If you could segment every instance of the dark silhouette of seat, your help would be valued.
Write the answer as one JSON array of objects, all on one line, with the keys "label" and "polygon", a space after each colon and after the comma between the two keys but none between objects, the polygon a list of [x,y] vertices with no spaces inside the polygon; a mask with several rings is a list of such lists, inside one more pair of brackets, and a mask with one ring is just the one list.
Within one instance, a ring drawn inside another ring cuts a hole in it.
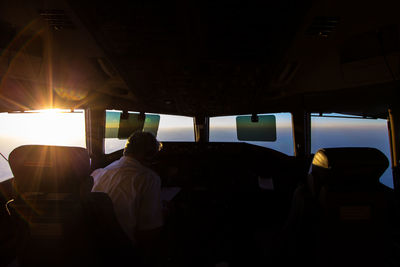
[{"label": "dark silhouette of seat", "polygon": [[388,166],[388,161],[385,155],[375,148],[328,148],[319,150],[315,155],[306,182],[299,187],[294,194],[292,212],[289,219],[288,228],[288,238],[292,243],[291,252],[295,258],[311,262],[318,266],[375,266],[382,265],[388,258],[389,249],[388,228],[388,193],[383,185],[378,180]]},{"label": "dark silhouette of seat", "polygon": [[86,149],[74,147],[29,145],[19,147],[12,151],[9,157],[9,163],[14,175],[14,201],[8,205],[8,210],[18,230],[18,241],[17,258],[20,266],[91,266],[112,265],[116,263],[121,263],[124,255],[133,253],[131,242],[122,230],[116,219],[111,201],[105,193],[90,193],[92,184],[85,188],[85,183],[92,181],[90,175],[90,160]]}]

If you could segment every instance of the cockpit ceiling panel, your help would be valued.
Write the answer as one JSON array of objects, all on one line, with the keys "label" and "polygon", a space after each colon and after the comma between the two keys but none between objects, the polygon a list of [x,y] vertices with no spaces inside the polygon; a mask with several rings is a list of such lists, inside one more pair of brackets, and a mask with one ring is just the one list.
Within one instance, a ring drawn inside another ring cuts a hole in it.
[{"label": "cockpit ceiling panel", "polygon": [[269,83],[277,65],[283,57],[298,29],[311,1],[296,3],[292,1],[203,1],[196,2],[174,1],[153,1],[135,2],[117,1],[110,3],[99,3],[94,6],[73,0],[69,0],[71,6],[124,78],[133,94],[150,109],[158,109],[163,111],[186,114],[203,113],[213,114],[233,112],[242,106],[253,107],[261,96],[279,96],[279,91],[269,89]]}]

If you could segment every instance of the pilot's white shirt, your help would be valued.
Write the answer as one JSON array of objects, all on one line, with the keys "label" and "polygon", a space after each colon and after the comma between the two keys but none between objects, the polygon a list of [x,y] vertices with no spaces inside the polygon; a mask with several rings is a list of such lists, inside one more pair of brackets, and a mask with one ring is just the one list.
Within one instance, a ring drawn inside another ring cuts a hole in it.
[{"label": "pilot's white shirt", "polygon": [[161,194],[161,181],[159,176],[152,170],[144,166],[132,157],[123,156],[123,157],[104,168],[98,169],[91,174],[94,179],[94,185],[92,191],[97,192],[104,192],[108,194],[113,203],[117,219],[125,232],[127,233],[131,240],[135,243],[134,235],[135,231],[155,229],[163,225]]}]

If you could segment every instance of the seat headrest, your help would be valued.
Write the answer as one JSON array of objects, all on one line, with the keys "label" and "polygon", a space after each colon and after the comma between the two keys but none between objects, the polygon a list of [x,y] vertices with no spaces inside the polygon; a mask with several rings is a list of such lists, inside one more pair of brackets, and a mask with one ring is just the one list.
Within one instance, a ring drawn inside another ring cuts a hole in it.
[{"label": "seat headrest", "polygon": [[349,185],[357,185],[359,186],[376,184],[383,173],[389,165],[389,162],[386,156],[380,151],[378,149],[365,147],[347,147],[343,148],[326,148],[318,150],[313,159],[310,171],[314,177],[319,177],[320,182],[326,185]]},{"label": "seat headrest", "polygon": [[86,149],[78,147],[50,146],[39,145],[26,145],[15,148],[9,155],[9,163],[14,176],[16,189],[19,193],[28,192],[66,193],[77,192],[81,181],[90,175],[90,161],[88,153]]}]

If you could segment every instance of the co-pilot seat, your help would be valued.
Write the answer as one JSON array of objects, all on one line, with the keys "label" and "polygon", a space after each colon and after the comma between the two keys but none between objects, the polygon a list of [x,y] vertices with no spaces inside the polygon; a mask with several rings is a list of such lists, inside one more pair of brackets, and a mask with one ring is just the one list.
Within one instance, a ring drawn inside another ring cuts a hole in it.
[{"label": "co-pilot seat", "polygon": [[[14,201],[7,206],[13,220],[18,226],[18,243],[17,260],[21,266],[97,266],[107,261],[106,255],[113,255],[109,248],[113,247],[122,251],[129,247],[129,241],[122,231],[116,220],[111,201],[105,193],[91,193],[90,160],[86,149],[77,147],[27,145],[16,148],[9,156],[9,163],[14,176]],[[107,254],[103,250],[108,249]]]},{"label": "co-pilot seat", "polygon": [[325,266],[377,266],[387,260],[386,255],[388,215],[387,210],[388,206],[384,186],[379,182],[379,178],[387,168],[389,164],[388,160],[382,152],[374,148],[361,147],[363,148],[332,148],[320,149],[314,156],[307,183],[312,196],[315,201],[318,216],[314,218],[318,221],[316,227],[316,255],[318,265]]},{"label": "co-pilot seat", "polygon": [[387,260],[388,203],[385,186],[379,183],[379,179],[388,166],[388,160],[384,154],[377,149],[364,147],[354,148],[348,147],[344,148],[328,148],[317,151],[312,161],[307,181],[296,190],[293,200],[292,212],[289,221],[289,240],[294,240],[295,247],[290,249],[295,256],[312,265],[323,266],[378,266]]}]

